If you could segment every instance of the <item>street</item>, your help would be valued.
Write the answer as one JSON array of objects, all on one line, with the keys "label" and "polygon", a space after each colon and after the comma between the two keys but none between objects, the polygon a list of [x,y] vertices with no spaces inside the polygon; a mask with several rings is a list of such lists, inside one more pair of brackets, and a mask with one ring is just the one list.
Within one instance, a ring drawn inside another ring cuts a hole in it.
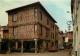
[{"label": "street", "polygon": [[40,53],[34,54],[36,53],[17,53],[5,54],[0,54],[0,56],[70,56],[69,53],[69,51],[67,50],[61,50],[57,52],[50,52]]}]

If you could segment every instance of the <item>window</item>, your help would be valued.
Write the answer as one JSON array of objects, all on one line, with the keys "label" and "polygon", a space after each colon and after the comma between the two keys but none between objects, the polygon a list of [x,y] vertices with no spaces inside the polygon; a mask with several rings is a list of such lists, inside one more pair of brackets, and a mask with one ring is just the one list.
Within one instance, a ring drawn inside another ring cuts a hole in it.
[{"label": "window", "polygon": [[52,42],[52,48],[54,46],[54,42]]},{"label": "window", "polygon": [[5,40],[7,37],[8,36],[5,36]]},{"label": "window", "polygon": [[55,40],[57,38],[56,34],[55,36]]},{"label": "window", "polygon": [[13,29],[13,33],[14,37],[16,35],[18,35],[17,28],[18,27],[14,27]]},{"label": "window", "polygon": [[50,30],[46,29],[46,37],[50,36],[49,35],[49,31]]},{"label": "window", "polygon": [[54,24],[53,26],[53,31],[54,29]]},{"label": "window", "polygon": [[34,13],[35,15],[33,16],[37,17],[37,8],[34,9]]},{"label": "window", "polygon": [[37,25],[34,25],[34,34],[37,34]]},{"label": "window", "polygon": [[72,42],[74,40],[70,39],[69,38],[69,42]]},{"label": "window", "polygon": [[14,22],[17,21],[17,14],[15,14],[17,13],[13,14],[13,20]]},{"label": "window", "polygon": [[54,38],[54,32],[53,34],[53,40]]},{"label": "window", "polygon": [[52,31],[51,33],[51,39],[52,37]]},{"label": "window", "polygon": [[47,19],[47,25],[49,25],[49,19]]},{"label": "window", "polygon": [[42,26],[40,26],[40,35],[42,35]]},{"label": "window", "polygon": [[52,45],[54,45],[54,42],[52,42]]},{"label": "window", "polygon": [[40,18],[42,21],[42,13],[40,11]]},{"label": "window", "polygon": [[51,22],[51,28],[53,28],[53,24]]}]

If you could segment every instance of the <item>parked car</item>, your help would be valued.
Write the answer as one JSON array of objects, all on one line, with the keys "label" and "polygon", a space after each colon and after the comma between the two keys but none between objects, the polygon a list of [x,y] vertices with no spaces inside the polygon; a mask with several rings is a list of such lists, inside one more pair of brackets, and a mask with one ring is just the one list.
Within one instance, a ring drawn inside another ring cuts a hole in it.
[{"label": "parked car", "polygon": [[31,48],[31,52],[35,52],[35,48]]},{"label": "parked car", "polygon": [[58,48],[52,47],[50,47],[49,50],[49,52],[58,51]]},{"label": "parked car", "polygon": [[62,46],[61,45],[60,50],[64,50],[64,47]]}]

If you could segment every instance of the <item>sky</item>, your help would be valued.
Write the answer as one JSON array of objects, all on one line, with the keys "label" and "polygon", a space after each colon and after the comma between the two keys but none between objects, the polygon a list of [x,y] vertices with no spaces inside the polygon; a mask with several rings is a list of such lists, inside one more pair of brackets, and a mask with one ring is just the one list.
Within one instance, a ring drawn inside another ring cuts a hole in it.
[{"label": "sky", "polygon": [[[71,12],[71,6],[70,8],[71,2],[71,0],[0,0],[0,25],[3,26],[7,25],[8,23],[8,16],[6,12],[5,11],[15,8],[23,6],[29,4],[39,1],[45,8],[49,13],[57,22],[56,24],[60,27],[58,28],[63,31],[64,33],[66,29],[68,31],[67,21],[72,21],[71,13],[67,13],[67,11]],[[73,30],[72,26],[71,29],[72,30]]]}]

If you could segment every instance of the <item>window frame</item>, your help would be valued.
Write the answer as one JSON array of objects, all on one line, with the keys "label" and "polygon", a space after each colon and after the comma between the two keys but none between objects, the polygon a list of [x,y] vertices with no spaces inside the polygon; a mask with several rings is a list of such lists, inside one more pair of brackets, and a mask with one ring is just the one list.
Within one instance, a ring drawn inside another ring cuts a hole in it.
[{"label": "window frame", "polygon": [[[17,17],[17,13],[15,13],[14,12],[12,21],[15,22],[18,20]],[[15,18],[16,18],[16,19],[15,20]]]},{"label": "window frame", "polygon": [[51,31],[51,33],[51,39],[53,36]]},{"label": "window frame", "polygon": [[40,20],[42,20],[42,12],[40,12]]},{"label": "window frame", "polygon": [[[13,32],[13,36],[17,36],[18,35],[18,28],[17,27],[13,27]],[[14,33],[16,30],[17,28],[17,33],[16,31],[17,34]]]},{"label": "window frame", "polygon": [[46,29],[46,37],[50,36],[49,35],[49,31],[50,30]]},{"label": "window frame", "polygon": [[36,19],[37,15],[37,8],[34,8],[34,16]]},{"label": "window frame", "polygon": [[53,40],[54,38],[54,32],[53,34]]},{"label": "window frame", "polygon": [[49,19],[47,19],[47,25],[49,25]]},{"label": "window frame", "polygon": [[44,34],[43,33],[42,29],[42,25],[40,25],[40,35]]}]

